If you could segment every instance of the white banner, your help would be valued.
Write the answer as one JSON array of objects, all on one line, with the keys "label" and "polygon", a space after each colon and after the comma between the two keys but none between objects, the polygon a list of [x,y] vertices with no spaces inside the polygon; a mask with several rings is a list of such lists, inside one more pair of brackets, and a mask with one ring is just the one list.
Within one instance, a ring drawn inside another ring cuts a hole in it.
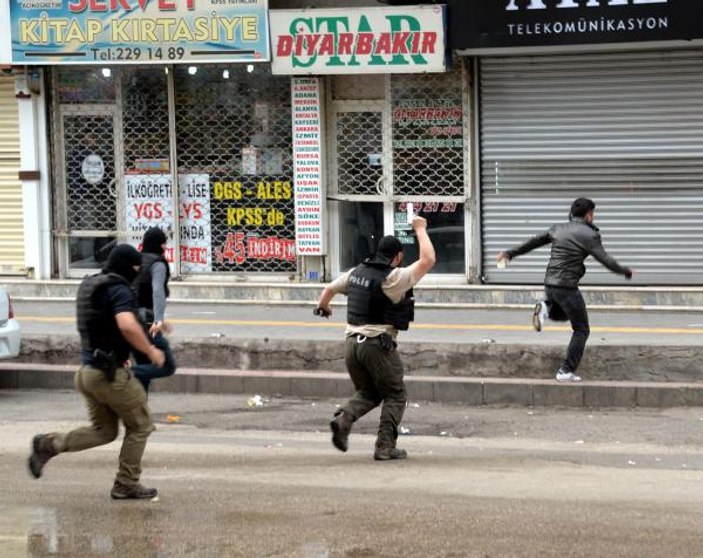
[{"label": "white banner", "polygon": [[[212,271],[210,209],[209,175],[179,175],[180,235],[180,256],[182,273],[207,272]],[[126,214],[126,227],[129,243],[140,249],[144,232],[151,227],[159,227],[171,238],[173,237],[174,221],[172,178],[171,174],[141,174],[125,176]],[[166,258],[170,263],[174,261],[174,248],[171,244],[167,249]]]},{"label": "white banner", "polygon": [[291,83],[292,97],[292,112],[293,134],[295,219],[296,227],[296,251],[299,256],[319,256],[325,254],[325,239],[323,223],[325,200],[322,178],[322,113],[320,84],[318,78],[293,78]]},{"label": "white banner", "polygon": [[272,70],[274,74],[299,75],[444,72],[447,68],[446,33],[446,7],[437,5],[410,6],[351,9],[271,10],[270,17],[273,58]]}]

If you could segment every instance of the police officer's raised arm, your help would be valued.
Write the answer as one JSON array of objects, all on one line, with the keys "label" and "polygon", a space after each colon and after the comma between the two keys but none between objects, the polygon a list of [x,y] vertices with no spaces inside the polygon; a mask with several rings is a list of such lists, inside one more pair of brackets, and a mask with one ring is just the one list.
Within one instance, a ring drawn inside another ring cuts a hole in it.
[{"label": "police officer's raised arm", "polygon": [[417,237],[419,248],[419,259],[407,268],[411,271],[416,282],[426,275],[434,266],[436,261],[436,256],[434,247],[427,232],[427,220],[421,217],[415,215],[412,225]]}]

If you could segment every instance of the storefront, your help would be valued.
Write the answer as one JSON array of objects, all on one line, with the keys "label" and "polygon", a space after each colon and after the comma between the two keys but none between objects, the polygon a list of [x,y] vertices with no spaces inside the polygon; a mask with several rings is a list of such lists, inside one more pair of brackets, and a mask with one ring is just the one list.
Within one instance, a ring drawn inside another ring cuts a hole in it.
[{"label": "storefront", "polygon": [[[703,33],[694,23],[702,21],[703,5],[695,0],[610,2],[519,0],[470,6],[465,1],[450,2],[455,49],[475,58],[478,125],[477,181],[480,195],[484,281],[492,283],[541,283],[549,251],[545,248],[515,262],[505,271],[495,267],[496,253],[546,229],[550,224],[566,219],[570,200],[583,195],[597,201],[597,224],[603,229],[606,248],[637,271],[637,284],[700,284],[703,262],[703,50],[695,47]],[[599,284],[617,283],[621,280],[593,262],[589,282]]]},{"label": "storefront", "polygon": [[190,2],[174,7],[172,2],[154,2],[139,9],[127,10],[122,2],[103,18],[103,3],[89,3],[84,10],[49,6],[22,9],[22,5],[12,3],[11,23],[15,44],[12,53],[13,64],[41,64],[47,66],[47,87],[49,96],[53,203],[52,229],[59,276],[81,277],[89,270],[100,268],[114,243],[128,241],[138,246],[143,233],[149,226],[159,226],[170,232],[169,255],[176,274],[248,273],[291,274],[297,270],[294,217],[290,78],[272,76],[269,61],[268,5],[264,0],[222,6],[215,12]]},{"label": "storefront", "polygon": [[18,106],[15,94],[15,78],[9,71],[0,75],[0,275],[22,274],[24,270],[24,232],[22,186],[19,179],[20,161],[20,136]]},{"label": "storefront", "polygon": [[[326,178],[325,205],[329,250],[319,252],[327,257],[333,277],[373,254],[379,239],[385,234],[397,234],[406,245],[406,263],[417,259],[417,250],[407,218],[407,203],[428,219],[428,229],[439,254],[434,274],[442,281],[465,281],[469,269],[470,219],[470,131],[468,113],[467,67],[461,62],[448,64],[445,47],[446,12],[443,6],[291,11],[271,11],[274,72],[286,75],[324,76],[312,79],[323,92],[324,131],[319,142],[326,147],[323,172]],[[312,34],[318,34],[318,48],[301,48]],[[306,138],[304,133],[293,141]]]}]

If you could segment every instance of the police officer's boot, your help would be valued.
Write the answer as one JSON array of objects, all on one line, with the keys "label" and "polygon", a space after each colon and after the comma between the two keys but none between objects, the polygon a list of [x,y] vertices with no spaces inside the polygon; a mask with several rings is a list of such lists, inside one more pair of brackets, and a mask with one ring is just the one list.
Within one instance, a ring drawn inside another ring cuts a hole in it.
[{"label": "police officer's boot", "polygon": [[332,432],[332,443],[339,451],[346,452],[348,449],[348,439],[353,423],[352,419],[345,411],[339,411],[335,416],[334,420],[330,424]]},{"label": "police officer's boot", "polygon": [[374,455],[374,460],[381,461],[403,459],[407,458],[407,452],[404,450],[396,448],[397,436],[380,430],[376,443],[376,447]]},{"label": "police officer's boot", "polygon": [[377,447],[374,454],[374,459],[377,461],[395,460],[407,458],[407,451],[393,447]]},{"label": "police officer's boot", "polygon": [[138,483],[134,485],[126,485],[116,481],[111,491],[111,495],[112,499],[120,500],[121,499],[152,499],[158,495],[158,491],[153,488],[148,488]]},{"label": "police officer's boot", "polygon": [[32,451],[28,463],[31,474],[37,479],[41,477],[43,468],[48,461],[58,453],[54,448],[53,443],[53,437],[50,435],[38,434],[34,436],[32,443]]}]

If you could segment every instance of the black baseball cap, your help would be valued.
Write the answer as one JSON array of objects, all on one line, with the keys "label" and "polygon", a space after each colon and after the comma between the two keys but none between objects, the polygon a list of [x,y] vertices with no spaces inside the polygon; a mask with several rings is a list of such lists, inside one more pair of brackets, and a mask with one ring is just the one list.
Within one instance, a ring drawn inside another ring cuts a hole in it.
[{"label": "black baseball cap", "polygon": [[376,254],[372,260],[373,261],[379,263],[390,264],[399,253],[403,251],[403,247],[400,241],[395,237],[391,235],[386,235],[379,242]]}]

